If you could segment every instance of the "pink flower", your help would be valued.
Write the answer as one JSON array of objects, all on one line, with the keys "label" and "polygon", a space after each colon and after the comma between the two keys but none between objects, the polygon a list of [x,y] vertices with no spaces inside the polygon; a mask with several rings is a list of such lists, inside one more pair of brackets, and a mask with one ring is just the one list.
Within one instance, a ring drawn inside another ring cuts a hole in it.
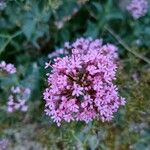
[{"label": "pink flower", "polygon": [[15,89],[14,85],[12,88],[11,86],[11,92],[15,94],[18,93],[22,92],[21,91],[20,87],[16,87]]},{"label": "pink flower", "polygon": [[79,95],[83,95],[83,91],[82,93],[83,89],[83,87],[82,87],[78,85],[77,85],[74,81],[73,86],[72,96],[77,96],[78,98]]},{"label": "pink flower", "polygon": [[17,110],[21,110],[22,112],[26,112],[28,110],[27,101],[30,95],[30,91],[32,91],[28,88],[18,87],[19,86],[15,87],[13,87],[15,86],[11,87],[11,94],[8,98],[7,107],[7,112],[11,113]]},{"label": "pink flower", "polygon": [[6,64],[6,62],[5,61],[1,61],[0,64],[0,72],[1,70],[9,74],[13,74],[16,73],[16,69],[13,64],[8,63],[10,64]]},{"label": "pink flower", "polygon": [[[60,56],[61,55],[65,55],[69,53],[64,49],[59,49],[49,54],[48,57],[50,59]],[[70,43],[66,42],[64,46],[67,48],[69,48],[69,45],[68,44]]]},{"label": "pink flower", "polygon": [[4,150],[8,149],[9,141],[6,139],[0,139],[0,150]]},{"label": "pink flower", "polygon": [[148,2],[145,0],[132,0],[130,4],[127,6],[127,10],[131,13],[134,19],[137,19],[143,16],[147,13],[148,9]]},{"label": "pink flower", "polygon": [[62,58],[58,57],[57,59],[54,59],[54,64],[52,64],[52,72],[48,76],[48,86],[43,94],[46,102],[45,109],[46,114],[52,118],[56,122],[59,127],[62,121],[68,122],[73,121],[84,121],[87,123],[95,119],[104,121],[108,121],[112,120],[114,113],[118,110],[120,106],[125,104],[125,99],[119,96],[117,87],[112,83],[116,79],[115,76],[117,69],[115,62],[118,57],[117,52],[117,47],[111,44],[102,45],[102,40],[96,40],[80,38],[78,39],[72,44],[67,43],[65,49],[69,50],[71,54]]}]

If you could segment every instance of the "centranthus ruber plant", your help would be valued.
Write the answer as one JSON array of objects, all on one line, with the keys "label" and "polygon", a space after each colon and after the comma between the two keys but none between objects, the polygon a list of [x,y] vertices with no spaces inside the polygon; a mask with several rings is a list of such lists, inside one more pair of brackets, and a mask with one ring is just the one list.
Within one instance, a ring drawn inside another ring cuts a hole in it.
[{"label": "centranthus ruber plant", "polygon": [[12,74],[16,73],[16,69],[13,64],[10,63],[8,64],[7,65],[5,61],[1,61],[0,64],[0,71],[2,71],[8,74]]},{"label": "centranthus ruber plant", "polygon": [[103,121],[109,121],[113,119],[113,114],[117,111],[120,106],[125,104],[124,98],[120,97],[118,93],[118,89],[116,85],[112,82],[116,79],[115,76],[117,69],[116,61],[118,57],[117,54],[117,47],[111,44],[107,44],[103,45],[102,40],[96,39],[96,40],[80,38],[76,40],[73,44],[65,44],[64,49],[69,51],[71,54],[62,58],[58,57],[54,59],[54,64],[49,65],[52,69],[51,73],[48,76],[48,86],[44,93],[44,98],[46,102],[45,109],[46,114],[50,116],[55,121],[59,127],[62,121],[70,122],[71,121],[84,121],[87,123],[95,119]]},{"label": "centranthus ruber plant", "polygon": [[29,88],[21,87],[17,86],[17,87],[12,86],[14,87],[11,87],[11,93],[8,98],[7,107],[7,112],[11,113],[16,111],[19,110],[23,112],[26,112],[28,109],[27,101],[29,98],[31,91]]},{"label": "centranthus ruber plant", "polygon": [[146,0],[132,0],[130,4],[127,6],[127,10],[131,13],[134,19],[138,19],[146,14],[148,10],[148,1]]}]

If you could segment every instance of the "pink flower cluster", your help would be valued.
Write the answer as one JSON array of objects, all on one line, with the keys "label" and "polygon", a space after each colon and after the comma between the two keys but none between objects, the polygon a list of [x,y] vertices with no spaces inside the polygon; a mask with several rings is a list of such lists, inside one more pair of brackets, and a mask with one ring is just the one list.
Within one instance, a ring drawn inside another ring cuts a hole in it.
[{"label": "pink flower cluster", "polygon": [[8,98],[7,107],[7,111],[9,112],[13,112],[17,110],[19,110],[23,112],[26,112],[28,110],[27,101],[30,95],[30,90],[29,88],[17,87],[12,87],[11,90],[11,94]]},{"label": "pink flower cluster", "polygon": [[0,150],[6,150],[8,146],[9,142],[7,139],[1,139],[0,142]]},{"label": "pink flower cluster", "polygon": [[7,65],[5,61],[1,61],[0,64],[0,72],[1,70],[4,71],[9,74],[12,74],[16,73],[16,69],[13,64],[8,63],[10,64],[8,64]]},{"label": "pink flower cluster", "polygon": [[132,14],[133,18],[137,19],[143,16],[147,13],[148,9],[148,2],[145,0],[132,0],[130,4],[127,6],[127,10]]},{"label": "pink flower cluster", "polygon": [[102,40],[96,40],[80,38],[76,40],[73,44],[67,47],[72,51],[71,55],[62,58],[58,57],[59,58],[54,59],[54,64],[51,65],[52,69],[51,74],[48,74],[48,87],[43,94],[46,102],[45,109],[46,114],[50,116],[55,121],[59,127],[62,121],[70,122],[71,121],[84,121],[87,123],[95,119],[104,121],[108,121],[112,120],[114,112],[118,110],[119,106],[125,104],[125,98],[119,97],[117,88],[112,81],[116,79],[115,76],[117,68],[116,64],[117,54],[117,49],[113,44],[108,44],[102,45]]},{"label": "pink flower cluster", "polygon": [[[69,52],[65,50],[67,49],[59,49],[53,52],[48,55],[48,58],[51,59],[55,57],[57,57],[61,55],[67,55],[68,53]],[[67,43],[67,41],[65,45],[69,44]]]}]

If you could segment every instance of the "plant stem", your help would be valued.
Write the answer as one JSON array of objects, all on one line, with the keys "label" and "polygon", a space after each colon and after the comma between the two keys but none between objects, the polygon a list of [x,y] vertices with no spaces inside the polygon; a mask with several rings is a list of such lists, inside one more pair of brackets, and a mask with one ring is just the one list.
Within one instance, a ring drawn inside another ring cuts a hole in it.
[{"label": "plant stem", "polygon": [[130,48],[129,47],[120,37],[120,36],[115,33],[109,26],[105,26],[104,29],[108,31],[119,43],[120,44],[128,51],[137,57],[146,62],[149,64],[150,64],[150,60],[147,58],[141,55],[134,51]]}]

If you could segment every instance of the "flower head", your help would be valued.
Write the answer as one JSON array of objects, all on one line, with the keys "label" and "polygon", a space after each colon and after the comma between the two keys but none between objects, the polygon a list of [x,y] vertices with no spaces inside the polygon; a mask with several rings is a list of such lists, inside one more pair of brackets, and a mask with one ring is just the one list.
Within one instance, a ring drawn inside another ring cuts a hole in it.
[{"label": "flower head", "polygon": [[46,106],[45,110],[46,114],[50,116],[59,126],[63,120],[68,122],[73,121],[83,121],[88,122],[94,119],[96,119],[104,121],[108,121],[112,120],[114,112],[118,110],[119,106],[126,104],[123,98],[119,97],[117,87],[112,83],[115,78],[117,67],[115,63],[117,58],[117,47],[111,44],[102,45],[102,40],[96,40],[80,38],[81,39],[77,39],[72,45],[66,44],[70,51],[71,49],[71,54],[62,58],[58,57],[59,58],[54,59],[54,64],[51,65],[52,71],[48,76],[48,86],[43,94],[46,102]]},{"label": "flower head", "polygon": [[130,4],[127,6],[127,10],[132,14],[133,18],[137,19],[143,16],[147,13],[148,9],[148,2],[145,0],[132,0]]},{"label": "flower head", "polygon": [[3,71],[7,73],[8,74],[12,74],[16,73],[16,69],[13,64],[8,63],[10,64],[6,64],[6,62],[5,61],[1,61],[0,64],[0,71]]},{"label": "flower head", "polygon": [[21,110],[19,111],[26,112],[28,110],[27,101],[30,95],[30,89],[28,88],[18,87],[18,86],[16,87],[12,87],[11,89],[11,93],[9,97],[8,98],[7,107],[7,111],[11,113],[12,112],[16,111],[17,110]]},{"label": "flower head", "polygon": [[0,0],[0,11],[5,9],[6,5],[6,0]]},{"label": "flower head", "polygon": [[0,150],[6,150],[8,147],[9,141],[6,139],[0,139]]}]

